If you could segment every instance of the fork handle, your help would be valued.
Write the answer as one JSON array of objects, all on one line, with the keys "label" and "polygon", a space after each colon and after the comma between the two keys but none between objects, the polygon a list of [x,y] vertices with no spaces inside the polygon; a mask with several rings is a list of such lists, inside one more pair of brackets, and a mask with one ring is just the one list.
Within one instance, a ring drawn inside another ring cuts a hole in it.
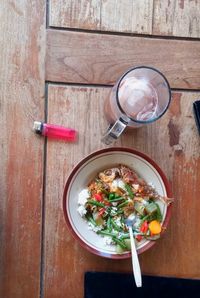
[{"label": "fork handle", "polygon": [[142,281],[140,265],[139,263],[138,256],[136,249],[135,241],[133,235],[132,227],[130,226],[129,225],[129,230],[131,245],[132,264],[133,270],[135,281],[137,287],[142,287]]}]

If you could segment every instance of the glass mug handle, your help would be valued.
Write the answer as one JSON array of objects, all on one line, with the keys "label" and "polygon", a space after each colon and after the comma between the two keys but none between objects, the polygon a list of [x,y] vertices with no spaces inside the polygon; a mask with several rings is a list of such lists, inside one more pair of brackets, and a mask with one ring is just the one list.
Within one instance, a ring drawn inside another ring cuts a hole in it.
[{"label": "glass mug handle", "polygon": [[103,140],[101,141],[107,145],[109,145],[119,137],[124,130],[128,124],[129,123],[120,117],[114,124],[110,124],[106,132],[103,136],[101,140]]}]

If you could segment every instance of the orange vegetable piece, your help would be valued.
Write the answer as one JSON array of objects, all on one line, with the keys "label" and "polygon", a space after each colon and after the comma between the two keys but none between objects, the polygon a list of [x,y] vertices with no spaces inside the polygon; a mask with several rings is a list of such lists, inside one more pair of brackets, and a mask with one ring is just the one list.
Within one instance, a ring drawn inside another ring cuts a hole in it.
[{"label": "orange vegetable piece", "polygon": [[161,226],[160,222],[156,221],[158,220],[154,220],[150,222],[149,225],[149,229],[152,234],[157,235],[155,234],[160,234],[161,230]]}]

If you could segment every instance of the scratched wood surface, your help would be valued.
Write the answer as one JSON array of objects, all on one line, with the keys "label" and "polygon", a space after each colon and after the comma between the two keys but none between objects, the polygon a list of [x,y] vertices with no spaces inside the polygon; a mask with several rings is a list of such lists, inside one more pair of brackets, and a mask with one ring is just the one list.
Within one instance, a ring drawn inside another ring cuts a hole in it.
[{"label": "scratched wood surface", "polygon": [[41,220],[42,178],[43,140],[35,137],[32,131],[32,127],[34,119],[44,119],[44,43],[45,5],[44,1],[21,1],[0,1],[0,8],[0,88],[0,125],[1,129],[0,138],[0,250],[0,297],[5,298],[39,297],[40,289],[40,268]]},{"label": "scratched wood surface", "polygon": [[[10,1],[2,0],[0,4],[0,109],[1,113],[0,156],[0,195],[0,298],[42,297],[83,297],[83,275],[86,270],[119,271],[126,272],[131,270],[130,260],[118,262],[100,258],[91,254],[82,248],[72,238],[66,227],[62,210],[62,193],[67,176],[77,161],[92,151],[103,147],[100,137],[106,126],[105,118],[98,116],[103,114],[103,99],[107,96],[110,87],[97,87],[49,85],[48,96],[48,110],[45,111],[44,96],[45,89],[44,80],[58,82],[85,84],[113,84],[120,75],[131,66],[145,64],[159,68],[167,77],[174,88],[199,89],[200,65],[200,49],[199,40],[163,39],[162,36],[200,37],[200,2],[196,0],[163,1],[153,0],[122,1],[106,0],[70,1],[56,0]],[[131,134],[128,130],[115,145],[133,147],[150,155],[163,169],[169,178],[176,199],[171,222],[167,232],[154,248],[140,256],[143,273],[184,277],[200,277],[200,244],[199,233],[200,229],[198,195],[200,176],[199,139],[192,114],[192,103],[200,93],[189,92],[175,93],[168,113],[158,122],[135,131]],[[75,127],[80,135],[77,145],[47,140],[46,168],[43,169],[44,139],[34,135],[32,131],[33,120],[45,118],[48,111],[48,122]],[[46,18],[45,14],[46,4],[49,9],[47,20],[49,26],[60,30],[47,30],[48,37],[46,45]],[[76,30],[62,32],[61,28],[80,29],[87,33],[82,33]],[[141,38],[142,34],[160,36],[160,38]],[[141,34],[141,37],[132,37],[132,33]],[[98,34],[87,32],[96,30]],[[45,179],[43,194],[43,174]],[[46,54],[46,69],[44,64]]]},{"label": "scratched wood surface", "polygon": [[46,66],[46,78],[48,81],[61,82],[73,82],[93,84],[112,84],[129,68],[140,65],[149,65],[157,68],[166,75],[172,88],[200,89],[200,42],[196,41],[174,40],[169,40],[126,36],[108,35],[74,32],[68,32],[50,29],[47,33]]},{"label": "scratched wood surface", "polygon": [[[47,154],[45,212],[45,232],[44,243],[45,247],[44,270],[44,297],[64,297],[79,298],[83,297],[83,279],[85,271],[90,270],[128,272],[131,271],[131,260],[117,261],[101,258],[86,251],[73,239],[65,223],[62,208],[62,199],[64,186],[69,172],[80,159],[95,150],[105,147],[100,141],[100,137],[107,127],[107,123],[103,115],[103,101],[108,95],[110,88],[58,85],[60,86],[50,84],[48,88],[48,122],[57,123],[77,129],[79,133],[78,143],[70,143],[47,141]],[[163,238],[158,241],[154,247],[140,256],[140,260],[143,273],[195,278],[200,276],[200,257],[199,253],[200,247],[200,237],[199,233],[200,225],[199,217],[200,209],[198,192],[200,180],[200,158],[199,147],[200,143],[192,112],[192,102],[198,97],[199,93],[184,92],[186,93],[174,93],[172,102],[169,110],[159,121],[131,132],[127,131],[114,145],[133,147],[149,155],[159,164],[166,174],[172,187],[175,199],[172,217],[168,229]]]},{"label": "scratched wood surface", "polygon": [[200,38],[200,0],[169,0],[171,1],[165,0],[154,0],[154,11],[152,33],[155,35],[178,36],[183,37],[187,37]]},{"label": "scratched wood surface", "polygon": [[94,0],[86,1],[77,1],[51,0],[50,3],[50,15],[49,24],[50,26],[59,27],[76,28],[93,30],[126,32],[151,33],[152,23],[153,1],[144,0],[142,1],[130,1],[132,0],[118,1],[113,0],[105,1]]},{"label": "scratched wood surface", "polygon": [[170,36],[193,37],[200,37],[200,4],[199,0],[133,0],[125,0],[121,1],[111,0],[91,0],[87,1],[81,0],[70,1],[60,0],[50,0],[50,11],[49,25],[55,27],[74,28],[103,31],[145,34],[163,35]]}]

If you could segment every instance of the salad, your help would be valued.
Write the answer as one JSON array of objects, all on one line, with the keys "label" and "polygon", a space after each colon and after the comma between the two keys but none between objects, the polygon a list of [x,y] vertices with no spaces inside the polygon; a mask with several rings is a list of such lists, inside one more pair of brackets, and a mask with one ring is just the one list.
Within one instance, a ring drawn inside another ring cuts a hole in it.
[{"label": "salad", "polygon": [[115,167],[107,169],[99,173],[89,184],[87,188],[82,190],[79,194],[78,205],[78,211],[82,217],[86,220],[90,229],[104,238],[105,243],[115,245],[117,253],[122,253],[131,249],[130,244],[130,238],[126,221],[129,216],[134,217],[132,228],[135,239],[138,243],[144,239],[153,240],[159,239],[162,229],[162,223],[163,217],[159,205],[159,200],[168,205],[173,201],[166,197],[161,197],[152,186],[148,184],[132,169],[125,165],[118,165]]}]

